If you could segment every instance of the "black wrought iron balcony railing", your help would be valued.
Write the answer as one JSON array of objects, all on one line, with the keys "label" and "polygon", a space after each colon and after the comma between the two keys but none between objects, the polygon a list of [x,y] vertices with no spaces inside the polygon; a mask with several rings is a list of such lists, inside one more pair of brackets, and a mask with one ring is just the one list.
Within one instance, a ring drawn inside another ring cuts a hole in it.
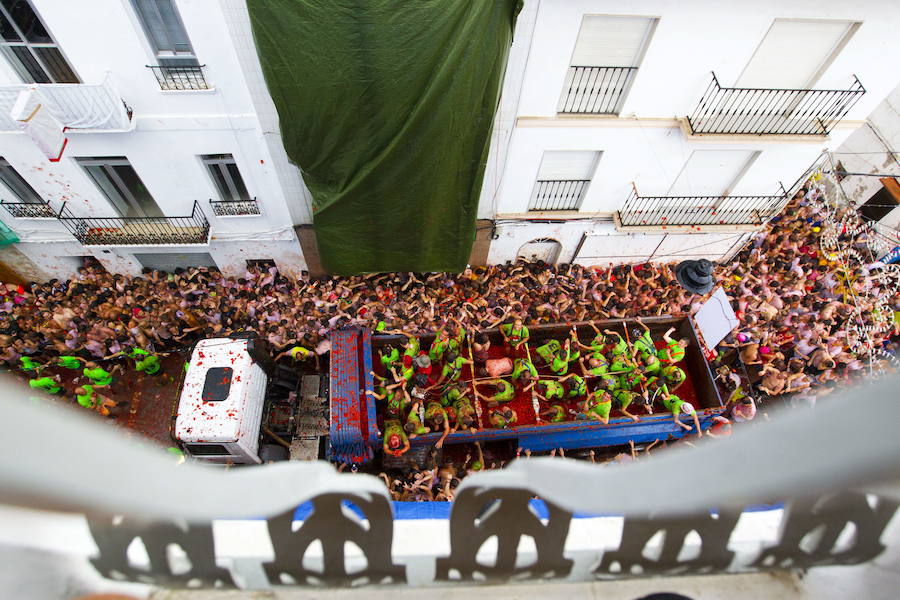
[{"label": "black wrought iron balcony railing", "polygon": [[161,90],[168,91],[203,90],[208,90],[210,87],[203,73],[203,68],[207,65],[185,66],[174,66],[146,65],[154,74],[159,84]]},{"label": "black wrought iron balcony railing", "polygon": [[694,112],[687,118],[692,134],[810,135],[827,135],[866,91],[854,74],[854,85],[845,90],[737,88],[722,87],[713,72],[711,81]]},{"label": "black wrought iron balcony railing", "polygon": [[618,114],[627,91],[637,71],[638,67],[584,66],[571,66],[565,80],[563,97],[558,112],[563,113],[588,114]]},{"label": "black wrought iron balcony railing", "polygon": [[768,196],[641,196],[634,186],[632,192],[619,212],[619,219],[622,226],[665,226],[688,225],[761,225],[780,211],[787,200],[786,193]]},{"label": "black wrought iron balcony railing", "polygon": [[528,211],[555,211],[578,210],[587,188],[591,180],[538,180],[528,207]]},{"label": "black wrought iron balcony railing", "polygon": [[207,244],[209,240],[210,225],[198,202],[194,201],[191,215],[176,217],[76,217],[63,205],[58,218],[79,242],[86,246],[131,246],[154,245],[190,245]]},{"label": "black wrought iron balcony railing", "polygon": [[251,199],[243,200],[216,201],[210,200],[211,207],[215,216],[252,216],[261,214],[256,197]]},{"label": "black wrought iron balcony railing", "polygon": [[0,201],[0,203],[11,216],[18,219],[52,219],[57,217],[57,213],[52,209],[48,203],[42,202],[14,202]]}]

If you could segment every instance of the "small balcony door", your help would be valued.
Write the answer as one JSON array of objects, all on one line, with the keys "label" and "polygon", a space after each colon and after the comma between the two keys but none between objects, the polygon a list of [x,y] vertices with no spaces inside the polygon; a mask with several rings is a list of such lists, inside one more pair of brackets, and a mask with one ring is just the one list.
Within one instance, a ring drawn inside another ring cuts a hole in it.
[{"label": "small balcony door", "polygon": [[125,157],[101,157],[99,158],[79,158],[78,161],[111,203],[120,216],[128,218],[145,217],[160,217],[165,216],[136,172]]}]

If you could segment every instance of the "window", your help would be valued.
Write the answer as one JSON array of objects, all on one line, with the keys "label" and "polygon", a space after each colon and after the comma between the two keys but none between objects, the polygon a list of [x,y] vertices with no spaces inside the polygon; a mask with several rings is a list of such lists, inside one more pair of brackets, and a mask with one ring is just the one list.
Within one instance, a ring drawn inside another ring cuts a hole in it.
[{"label": "window", "polygon": [[621,16],[589,15],[583,18],[557,112],[569,113],[618,114],[633,80],[657,22],[656,18]]},{"label": "window", "polygon": [[228,154],[220,154],[216,155],[204,155],[200,157],[207,167],[219,193],[220,199],[224,201],[241,201],[250,199],[248,192],[232,155]]},{"label": "window", "polygon": [[857,22],[816,19],[775,19],[738,80],[737,87],[752,88],[808,89],[814,84],[831,63],[859,26]]},{"label": "window", "polygon": [[738,150],[694,150],[670,188],[666,196],[675,197],[693,196],[700,197],[719,197],[728,195],[747,171],[759,155],[760,151]]},{"label": "window", "polygon": [[164,215],[136,172],[125,157],[99,157],[97,158],[80,158],[76,159],[88,173],[116,210],[120,216],[128,218],[139,217],[160,217]]},{"label": "window", "polygon": [[37,193],[21,176],[9,163],[6,159],[0,157],[0,181],[16,196],[19,201],[27,203],[38,203],[43,204],[43,200]]},{"label": "window", "polygon": [[0,0],[0,49],[22,80],[27,83],[81,83],[69,65],[52,37],[27,0]]},{"label": "window", "polygon": [[230,452],[222,445],[216,444],[186,444],[185,447],[190,454],[194,456],[229,456]]},{"label": "window", "polygon": [[600,152],[592,151],[546,151],[543,156],[534,190],[528,209],[530,211],[545,211],[578,210],[599,160]]},{"label": "window", "polygon": [[159,65],[174,67],[184,67],[199,66],[186,31],[176,8],[172,0],[130,0],[137,14],[155,54]]},{"label": "window", "polygon": [[858,211],[865,220],[870,221],[879,221],[885,217],[900,205],[900,185],[895,178],[880,178],[882,186],[870,199],[863,204],[859,206]]},{"label": "window", "polygon": [[212,367],[207,372],[201,398],[203,402],[220,402],[226,400],[229,395],[233,372],[232,367]]}]

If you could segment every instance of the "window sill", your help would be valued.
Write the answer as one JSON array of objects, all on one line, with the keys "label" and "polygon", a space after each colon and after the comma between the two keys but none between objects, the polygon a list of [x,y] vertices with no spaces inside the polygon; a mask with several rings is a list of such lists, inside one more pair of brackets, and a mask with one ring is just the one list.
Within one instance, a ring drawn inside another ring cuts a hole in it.
[{"label": "window sill", "polygon": [[198,89],[196,90],[192,89],[178,90],[167,90],[159,89],[160,93],[167,95],[190,94],[197,94],[201,95],[210,94],[215,94],[218,88],[212,87],[207,89]]}]

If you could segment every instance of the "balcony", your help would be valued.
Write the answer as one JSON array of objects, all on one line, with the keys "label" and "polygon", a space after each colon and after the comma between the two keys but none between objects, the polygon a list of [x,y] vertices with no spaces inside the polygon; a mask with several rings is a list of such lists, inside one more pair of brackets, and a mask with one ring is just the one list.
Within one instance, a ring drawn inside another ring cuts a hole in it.
[{"label": "balcony", "polygon": [[578,210],[588,186],[591,180],[538,180],[528,207],[528,211],[561,211]]},{"label": "balcony", "polygon": [[692,134],[759,135],[827,135],[866,91],[855,75],[853,85],[847,90],[826,90],[739,88],[722,87],[713,72],[711,81],[693,114],[686,118]]},{"label": "balcony", "polygon": [[36,102],[45,106],[56,121],[68,130],[100,132],[123,132],[132,130],[131,112],[110,82],[107,80],[100,84],[16,84],[0,86],[0,131],[19,131],[23,128],[21,123],[11,117],[13,107],[22,92],[32,92],[36,94]]},{"label": "balcony", "polygon": [[638,67],[582,66],[571,66],[565,80],[563,97],[558,108],[558,113],[579,114],[617,115],[620,111],[627,91],[637,71]]},{"label": "balcony", "polygon": [[779,212],[787,200],[786,193],[768,196],[640,196],[635,187],[618,214],[620,225],[625,227],[697,225],[761,225]]},{"label": "balcony", "polygon": [[186,91],[207,90],[211,89],[203,74],[203,69],[206,65],[186,66],[168,66],[146,65],[154,74],[162,91]]},{"label": "balcony", "polygon": [[194,201],[192,215],[180,217],[74,217],[64,204],[60,211],[58,218],[79,242],[86,246],[137,246],[160,245],[206,245],[209,240],[210,226],[198,202]]},{"label": "balcony", "polygon": [[261,214],[259,208],[256,198],[246,200],[230,201],[216,201],[210,200],[210,204],[214,215],[218,217],[243,216],[255,216]]},{"label": "balcony", "polygon": [[57,218],[56,212],[51,208],[49,204],[42,202],[14,202],[0,201],[0,205],[13,217],[17,219],[53,219]]}]

